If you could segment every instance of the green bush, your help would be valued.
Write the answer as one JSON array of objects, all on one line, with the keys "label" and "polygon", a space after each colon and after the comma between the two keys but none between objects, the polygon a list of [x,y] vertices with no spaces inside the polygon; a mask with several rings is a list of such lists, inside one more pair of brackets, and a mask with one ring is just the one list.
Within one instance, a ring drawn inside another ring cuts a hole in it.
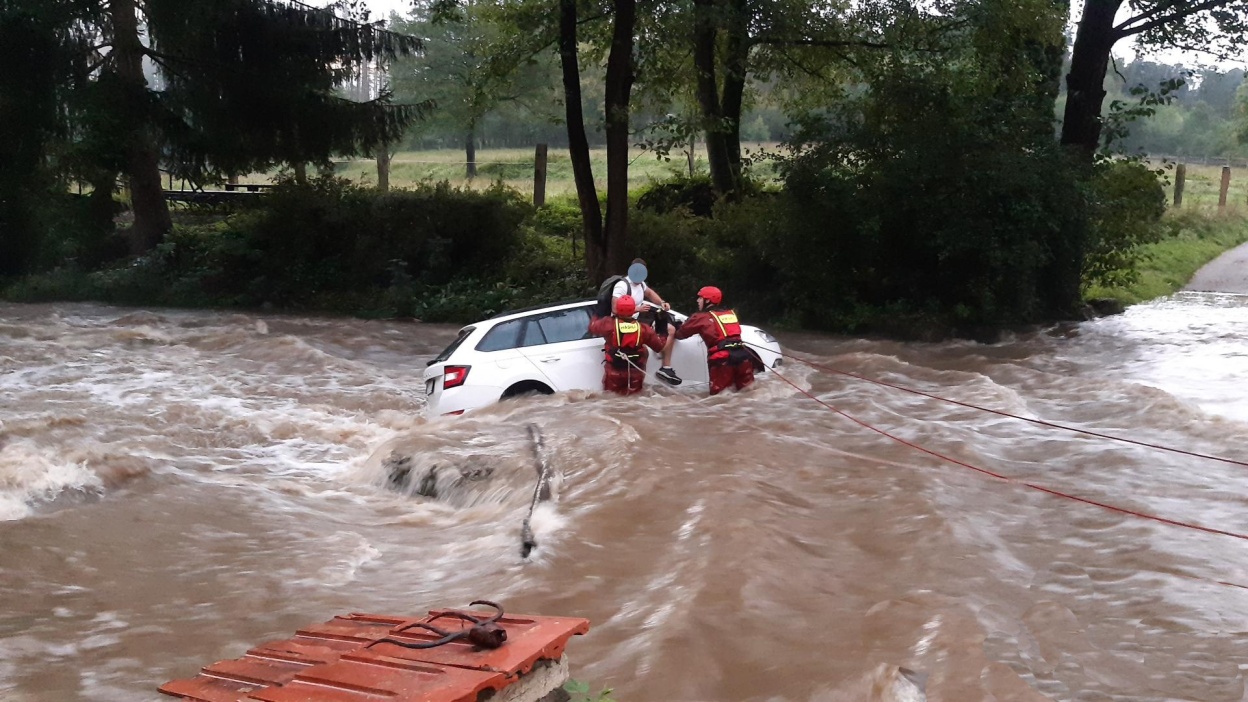
[{"label": "green bush", "polygon": [[1023,111],[1030,97],[1005,92],[991,73],[968,72],[938,65],[924,67],[884,64],[867,89],[834,113],[810,115],[803,126],[800,151],[781,165],[787,189],[769,256],[784,275],[782,286],[792,315],[806,326],[843,329],[871,318],[888,321],[909,316],[919,325],[943,324],[957,331],[1072,315],[1079,300],[1079,264],[1086,234],[1084,197],[1074,173],[1048,132],[1029,132],[1000,117],[1004,111]]},{"label": "green bush", "polygon": [[683,209],[696,216],[703,217],[711,216],[718,197],[708,176],[698,176],[690,177],[679,175],[669,179],[653,183],[644,188],[636,199],[636,206],[639,210],[660,213],[668,213]]},{"label": "green bush", "polygon": [[1108,287],[1123,287],[1138,281],[1138,268],[1145,246],[1160,241],[1166,232],[1160,223],[1166,208],[1166,195],[1157,173],[1138,161],[1108,161],[1099,164],[1087,186],[1091,205],[1091,235],[1084,263],[1082,280],[1085,289],[1095,286]]},{"label": "green bush", "polygon": [[520,194],[499,186],[483,191],[455,188],[444,182],[382,193],[331,177],[322,177],[303,184],[284,182],[250,211],[232,217],[221,235],[219,255],[235,263],[231,292],[285,306],[300,306],[307,297],[386,288],[394,283],[396,261],[412,280],[429,286],[465,277],[499,277],[522,241],[521,225],[530,209]]}]

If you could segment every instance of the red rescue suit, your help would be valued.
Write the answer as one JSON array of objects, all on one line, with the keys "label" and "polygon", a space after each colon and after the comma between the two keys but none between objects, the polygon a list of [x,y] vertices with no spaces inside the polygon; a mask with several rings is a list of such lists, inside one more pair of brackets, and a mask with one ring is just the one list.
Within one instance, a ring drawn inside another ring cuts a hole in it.
[{"label": "red rescue suit", "polygon": [[709,309],[691,315],[675,333],[677,339],[689,338],[695,334],[699,334],[708,350],[708,369],[710,381],[710,395],[716,395],[732,385],[738,390],[752,384],[758,357],[742,342],[740,326],[734,311]]},{"label": "red rescue suit", "polygon": [[590,334],[604,339],[604,367],[603,386],[604,390],[624,395],[634,394],[641,391],[645,376],[644,372],[648,355],[645,346],[659,352],[663,350],[667,337],[658,335],[651,326],[629,318],[622,319],[613,315],[592,320],[589,327]]}]

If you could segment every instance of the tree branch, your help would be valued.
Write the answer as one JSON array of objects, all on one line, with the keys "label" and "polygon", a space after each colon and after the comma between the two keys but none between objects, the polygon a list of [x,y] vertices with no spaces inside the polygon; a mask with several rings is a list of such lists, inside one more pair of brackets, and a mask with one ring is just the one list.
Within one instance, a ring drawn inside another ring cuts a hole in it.
[{"label": "tree branch", "polygon": [[108,54],[101,57],[95,62],[87,66],[86,75],[90,75],[100,68],[114,56],[113,51]]},{"label": "tree branch", "polygon": [[1149,19],[1175,6],[1181,0],[1163,0],[1149,10],[1126,20],[1113,28],[1117,31],[1123,31],[1132,24]]},{"label": "tree branch", "polygon": [[1167,15],[1156,17],[1137,27],[1127,28],[1135,20],[1129,20],[1120,25],[1121,29],[1115,28],[1115,36],[1120,39],[1129,36],[1143,33],[1164,25],[1178,21],[1200,12],[1229,4],[1230,0],[1207,0]]},{"label": "tree branch", "polygon": [[[830,86],[840,86],[834,81],[830,80],[825,76],[815,70],[811,69],[795,59],[783,50],[777,51],[781,57],[802,72],[807,74],[813,78]],[[860,65],[850,57],[842,54],[841,58],[857,69]]]},{"label": "tree branch", "polygon": [[164,59],[163,55],[156,55],[155,53],[148,51],[147,53],[149,57],[165,71],[188,82],[192,80],[189,76],[171,67],[168,62]]}]

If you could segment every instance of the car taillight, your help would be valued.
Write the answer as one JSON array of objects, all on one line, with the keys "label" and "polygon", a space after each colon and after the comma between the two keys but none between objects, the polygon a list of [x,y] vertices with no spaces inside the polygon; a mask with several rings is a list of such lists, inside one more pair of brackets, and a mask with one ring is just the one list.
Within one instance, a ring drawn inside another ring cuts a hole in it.
[{"label": "car taillight", "polygon": [[465,381],[470,369],[470,366],[453,366],[447,365],[444,370],[444,378],[443,389],[450,389],[462,385]]}]

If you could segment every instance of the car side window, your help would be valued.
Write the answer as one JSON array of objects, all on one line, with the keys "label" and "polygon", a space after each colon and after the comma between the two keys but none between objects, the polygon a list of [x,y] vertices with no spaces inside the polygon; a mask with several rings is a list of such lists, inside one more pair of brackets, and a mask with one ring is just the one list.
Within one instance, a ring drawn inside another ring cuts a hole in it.
[{"label": "car side window", "polygon": [[578,340],[588,338],[588,328],[590,321],[587,307],[579,307],[559,311],[543,315],[537,319],[537,325],[541,330],[545,339],[544,343],[557,343]]},{"label": "car side window", "polygon": [[539,318],[527,318],[525,322],[523,340],[523,346],[527,347],[541,345],[548,343],[547,339],[539,325]]},{"label": "car side window", "polygon": [[518,319],[502,323],[489,330],[475,348],[478,351],[489,352],[517,348],[521,341],[521,333],[525,320]]}]

